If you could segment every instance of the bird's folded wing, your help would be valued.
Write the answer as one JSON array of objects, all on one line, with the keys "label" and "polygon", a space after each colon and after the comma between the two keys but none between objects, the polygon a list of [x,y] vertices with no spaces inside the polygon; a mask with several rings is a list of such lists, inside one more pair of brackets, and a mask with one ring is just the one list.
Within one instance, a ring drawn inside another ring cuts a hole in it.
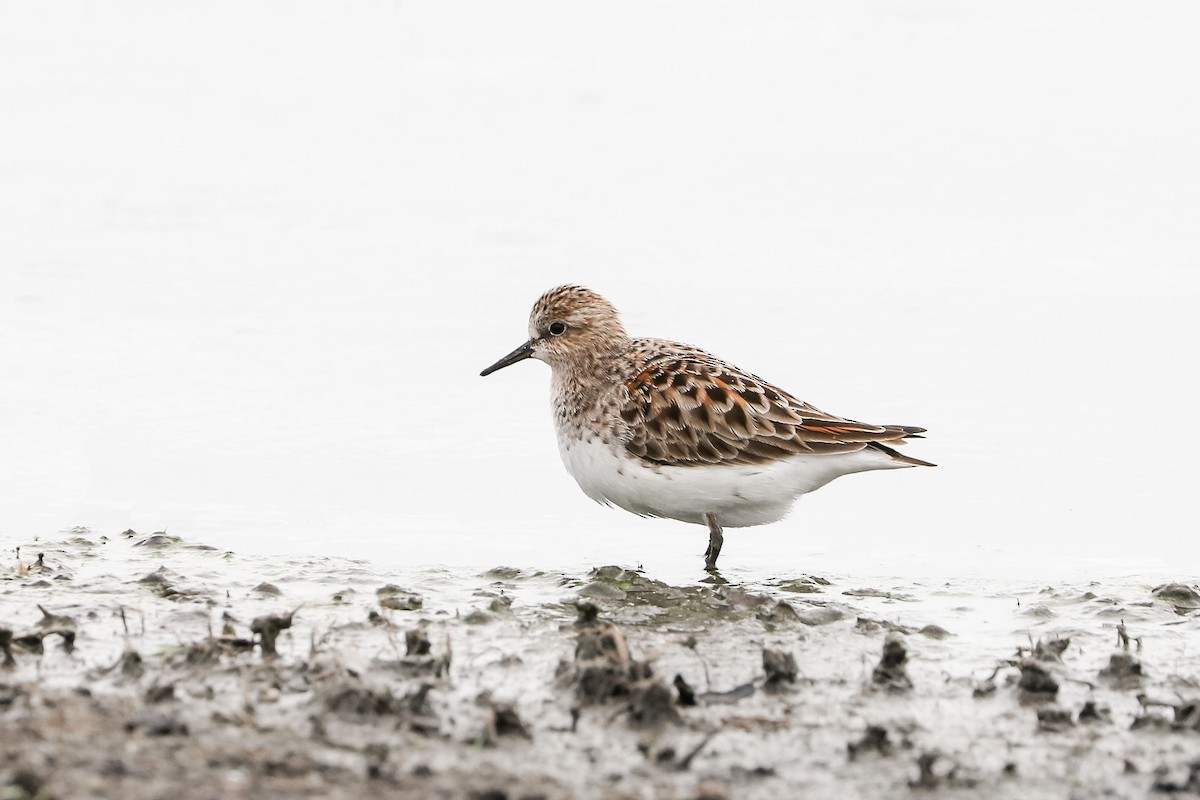
[{"label": "bird's folded wing", "polygon": [[620,410],[625,447],[633,455],[650,462],[673,466],[734,465],[763,465],[800,454],[828,454],[858,451],[874,442],[897,443],[905,437],[920,434],[921,428],[870,425],[829,415],[750,374],[742,372],[700,351],[684,356],[677,353],[648,361],[640,373],[626,382],[627,396]]}]

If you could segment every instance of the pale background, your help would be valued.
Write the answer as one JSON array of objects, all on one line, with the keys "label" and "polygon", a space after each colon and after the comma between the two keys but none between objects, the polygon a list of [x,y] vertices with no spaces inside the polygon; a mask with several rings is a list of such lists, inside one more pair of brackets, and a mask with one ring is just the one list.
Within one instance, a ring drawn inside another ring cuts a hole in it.
[{"label": "pale background", "polygon": [[530,304],[550,285],[580,281],[612,298],[634,335],[660,335],[701,345],[835,414],[931,429],[909,452],[941,467],[848,477],[805,499],[784,523],[730,533],[721,562],[727,573],[1025,577],[1200,574],[1196,516],[1200,225],[1200,62],[1194,5],[1079,2],[734,3],[168,2],[0,3],[0,541],[11,546],[78,524],[103,533],[162,528],[239,552],[345,554],[389,564],[577,568],[603,563],[642,564],[657,577],[698,578],[705,531],[675,522],[644,520],[587,501],[559,463],[548,410],[548,369],[530,361],[481,380],[478,371],[523,341]]}]

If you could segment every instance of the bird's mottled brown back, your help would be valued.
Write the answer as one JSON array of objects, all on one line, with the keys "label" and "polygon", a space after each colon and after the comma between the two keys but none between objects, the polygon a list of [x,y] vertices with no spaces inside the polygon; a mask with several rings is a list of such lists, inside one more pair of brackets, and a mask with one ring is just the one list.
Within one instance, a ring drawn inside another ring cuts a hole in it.
[{"label": "bird's mottled brown back", "polygon": [[734,465],[763,465],[801,454],[829,454],[853,452],[878,443],[895,443],[922,432],[921,428],[865,424],[827,414],[758,378],[694,347],[660,340],[638,339],[631,341],[637,371],[627,377],[620,391],[621,438],[628,452],[650,463],[675,466]]}]

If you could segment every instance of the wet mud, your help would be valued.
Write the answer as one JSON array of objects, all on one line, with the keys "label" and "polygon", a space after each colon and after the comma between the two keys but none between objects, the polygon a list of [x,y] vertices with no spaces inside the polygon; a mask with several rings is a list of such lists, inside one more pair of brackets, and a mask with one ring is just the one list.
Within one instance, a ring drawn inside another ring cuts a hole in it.
[{"label": "wet mud", "polygon": [[501,566],[483,573],[433,568],[391,571],[354,559],[242,557],[162,533],[75,531],[8,550],[0,567],[0,798],[402,797],[489,800],[665,798],[1132,798],[1200,795],[1200,593],[1186,576],[1160,586],[1131,579],[1056,586],[990,582],[859,582],[843,576],[789,575],[742,585],[731,574],[676,587],[619,565],[574,575]]}]

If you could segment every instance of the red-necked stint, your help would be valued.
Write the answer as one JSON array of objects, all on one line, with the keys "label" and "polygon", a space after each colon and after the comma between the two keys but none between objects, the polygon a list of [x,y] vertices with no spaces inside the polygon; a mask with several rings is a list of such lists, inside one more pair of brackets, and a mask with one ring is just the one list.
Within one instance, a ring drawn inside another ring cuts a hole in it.
[{"label": "red-necked stint", "polygon": [[704,567],[714,572],[723,541],[722,526],[741,527],[773,523],[787,515],[797,498],[847,474],[865,471],[935,465],[900,453],[892,447],[925,431],[920,427],[866,424],[828,414],[751,374],[700,349],[673,341],[628,336],[613,305],[598,293],[571,284],[549,290],[534,304],[529,321],[529,340],[482,372],[483,377],[529,357],[544,361],[552,368],[553,407],[560,453],[566,468],[589,498],[641,515],[707,525],[710,535]]}]

